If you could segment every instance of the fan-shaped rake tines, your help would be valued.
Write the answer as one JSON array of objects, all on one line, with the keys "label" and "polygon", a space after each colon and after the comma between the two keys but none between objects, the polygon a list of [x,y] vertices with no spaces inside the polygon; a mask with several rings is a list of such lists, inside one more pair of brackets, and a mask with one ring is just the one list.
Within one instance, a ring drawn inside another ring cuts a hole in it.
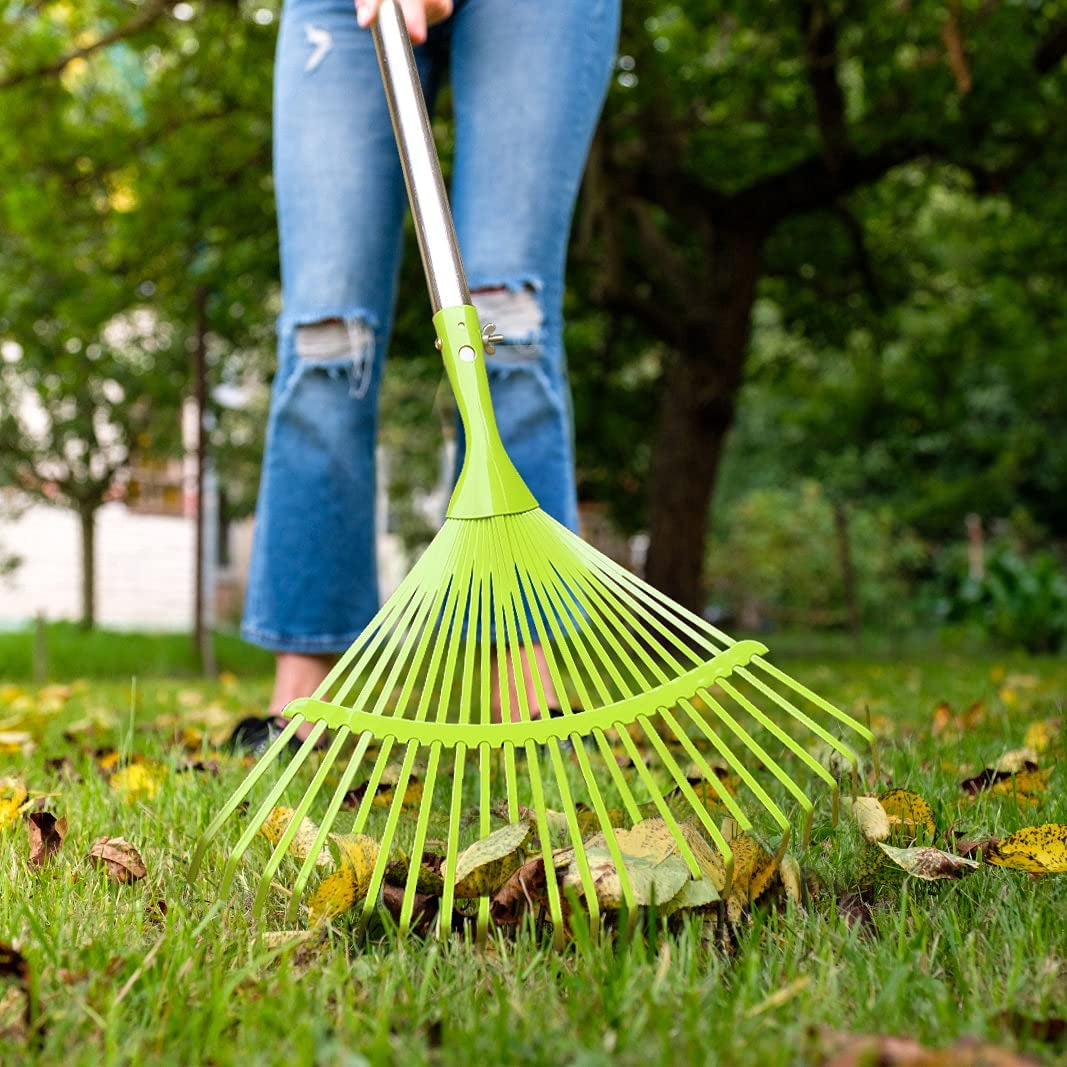
[{"label": "fan-shaped rake tines", "polygon": [[[288,789],[303,790],[259,880],[252,911],[258,916],[306,816],[318,816],[318,830],[293,881],[288,918],[296,921],[303,893],[345,803],[359,784],[357,811],[346,833],[375,835],[380,845],[361,902],[364,919],[376,909],[395,845],[408,857],[398,921],[402,933],[412,924],[430,831],[444,836],[437,928],[442,935],[451,930],[456,909],[459,854],[470,838],[487,839],[497,813],[533,823],[531,838],[545,866],[547,911],[559,937],[563,935],[565,902],[555,875],[555,862],[565,855],[594,929],[602,921],[591,851],[610,855],[622,906],[632,914],[640,903],[616,834],[650,816],[661,819],[692,878],[707,876],[711,841],[721,890],[729,890],[733,852],[719,822],[727,816],[746,831],[755,817],[776,827],[784,849],[796,809],[807,832],[814,807],[800,779],[814,779],[836,791],[836,779],[809,750],[820,741],[855,767],[858,756],[829,726],[870,741],[868,729],[768,663],[761,643],[732,640],[587,545],[538,509],[521,514],[473,520],[449,519],[419,562],[312,698],[289,705],[290,723],[212,822],[193,856],[194,877],[212,841],[258,787],[266,788],[222,868],[220,895],[227,896],[258,831]],[[305,720],[314,726],[284,771],[267,787],[267,774]],[[489,896],[462,905],[483,935],[491,917]],[[421,775],[422,793],[416,811],[410,810],[409,787]],[[325,753],[317,747],[326,730],[336,731]],[[379,788],[388,777],[393,795],[385,804]]]}]

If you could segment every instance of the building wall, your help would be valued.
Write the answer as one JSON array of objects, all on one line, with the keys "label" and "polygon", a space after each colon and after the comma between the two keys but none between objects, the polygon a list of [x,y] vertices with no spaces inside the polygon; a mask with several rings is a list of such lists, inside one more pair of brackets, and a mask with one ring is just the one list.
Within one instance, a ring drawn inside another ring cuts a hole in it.
[{"label": "building wall", "polygon": [[[183,629],[189,627],[193,613],[194,525],[191,518],[137,514],[116,502],[105,505],[99,512],[96,532],[97,618],[101,626]],[[11,577],[0,580],[0,626],[23,622],[40,612],[48,619],[77,619],[80,615],[81,566],[80,530],[74,513],[42,504],[32,504],[18,519],[0,524],[0,537],[6,550],[23,560]]]}]

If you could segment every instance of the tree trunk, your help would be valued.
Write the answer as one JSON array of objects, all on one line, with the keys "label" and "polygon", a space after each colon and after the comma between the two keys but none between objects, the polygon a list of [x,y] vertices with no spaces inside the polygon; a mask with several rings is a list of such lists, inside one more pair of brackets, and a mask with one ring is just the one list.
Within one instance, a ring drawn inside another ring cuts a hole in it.
[{"label": "tree trunk", "polygon": [[835,501],[833,505],[833,513],[842,583],[850,631],[857,640],[861,633],[862,623],[856,583],[854,563],[850,538],[848,514],[843,503]]},{"label": "tree trunk", "polygon": [[82,567],[82,579],[81,600],[82,610],[80,624],[83,629],[91,630],[95,623],[95,508],[83,507],[78,512],[80,523]]},{"label": "tree trunk", "polygon": [[758,231],[722,231],[716,237],[710,292],[694,294],[692,316],[687,328],[689,347],[666,369],[650,464],[650,540],[646,571],[647,580],[671,597],[698,613],[704,606],[704,557],[711,502],[726,435],[732,422],[742,376],[760,267],[762,236]]}]

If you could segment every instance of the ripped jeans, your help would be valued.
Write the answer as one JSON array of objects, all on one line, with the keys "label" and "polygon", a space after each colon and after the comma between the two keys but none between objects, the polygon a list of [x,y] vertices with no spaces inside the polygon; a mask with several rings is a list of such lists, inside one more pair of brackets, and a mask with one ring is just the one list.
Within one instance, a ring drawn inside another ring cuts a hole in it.
[{"label": "ripped jeans", "polygon": [[[275,69],[274,162],[282,261],[283,308],[242,635],[277,652],[329,653],[345,649],[359,634],[380,605],[375,562],[375,454],[378,390],[392,322],[406,202],[401,171],[370,33],[358,28],[351,0],[285,0]],[[451,199],[459,243],[480,319],[494,322],[505,339],[487,363],[495,411],[505,446],[543,508],[572,529],[577,525],[571,410],[562,335],[564,267],[572,213],[590,142],[614,64],[620,0],[457,0],[453,17],[431,29],[427,42],[414,51],[429,105],[447,73],[451,85],[456,134]]]}]

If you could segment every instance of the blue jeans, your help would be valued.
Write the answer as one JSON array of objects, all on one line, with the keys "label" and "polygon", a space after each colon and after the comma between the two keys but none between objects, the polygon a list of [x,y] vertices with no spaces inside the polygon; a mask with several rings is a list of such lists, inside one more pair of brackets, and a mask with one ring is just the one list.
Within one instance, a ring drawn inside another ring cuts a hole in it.
[{"label": "blue jeans", "polygon": [[[406,203],[400,166],[370,33],[358,28],[351,0],[286,0],[282,16],[275,73],[274,161],[282,260],[283,311],[278,324],[278,365],[272,395],[243,628],[246,639],[276,651],[327,653],[342,650],[354,641],[379,606],[374,537],[377,394],[391,328]],[[432,29],[415,57],[429,103],[448,72],[456,124],[451,199],[456,229],[475,304],[506,338],[487,365],[501,438],[543,509],[573,529],[577,523],[570,398],[562,336],[562,305],[567,238],[585,159],[614,65],[620,0],[457,0],[453,17]]]}]

